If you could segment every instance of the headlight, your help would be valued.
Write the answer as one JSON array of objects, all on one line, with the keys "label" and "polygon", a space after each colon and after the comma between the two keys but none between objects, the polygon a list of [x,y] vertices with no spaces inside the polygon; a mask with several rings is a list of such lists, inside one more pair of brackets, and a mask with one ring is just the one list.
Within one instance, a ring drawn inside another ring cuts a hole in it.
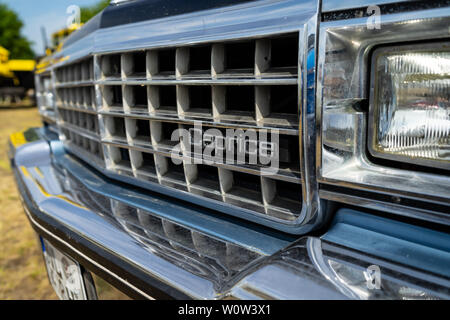
[{"label": "headlight", "polygon": [[372,65],[373,83],[371,119],[369,123],[374,125],[370,128],[369,147],[373,156],[442,168],[450,169],[450,46],[447,44],[416,47],[392,48],[379,49],[375,52]]},{"label": "headlight", "polygon": [[317,115],[322,130],[318,139],[318,166],[319,195],[324,199],[445,224],[449,224],[450,182],[450,148],[450,44],[447,31],[450,20],[450,7],[439,9],[417,11],[414,19],[408,14],[384,15],[379,29],[368,29],[365,17],[342,21],[325,21],[321,23],[318,54]]}]

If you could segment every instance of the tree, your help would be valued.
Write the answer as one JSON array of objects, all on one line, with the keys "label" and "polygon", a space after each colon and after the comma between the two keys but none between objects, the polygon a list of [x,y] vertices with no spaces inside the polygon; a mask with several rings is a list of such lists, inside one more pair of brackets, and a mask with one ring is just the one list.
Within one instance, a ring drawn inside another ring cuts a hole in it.
[{"label": "tree", "polygon": [[5,4],[0,4],[0,45],[10,51],[10,59],[33,59],[35,55],[31,47],[32,43],[23,36],[22,37],[21,31],[23,24],[18,15]]},{"label": "tree", "polygon": [[109,5],[110,1],[111,0],[101,0],[101,1],[94,5],[86,7],[81,7],[80,14],[80,19],[83,24],[92,18],[101,11]]}]

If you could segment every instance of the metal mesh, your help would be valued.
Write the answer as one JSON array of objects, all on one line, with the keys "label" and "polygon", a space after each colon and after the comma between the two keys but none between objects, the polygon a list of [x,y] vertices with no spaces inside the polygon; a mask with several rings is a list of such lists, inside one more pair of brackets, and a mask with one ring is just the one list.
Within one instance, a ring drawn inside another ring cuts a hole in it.
[{"label": "metal mesh", "polygon": [[[299,135],[300,117],[298,71],[299,33],[290,33],[263,38],[224,42],[204,43],[199,45],[99,55],[94,57],[56,70],[59,123],[68,148],[88,160],[95,159],[97,163],[112,172],[142,181],[156,183],[281,219],[294,220],[300,215],[302,208],[302,178],[300,174],[300,144]],[[185,140],[171,141],[173,130],[184,129],[194,133],[196,124],[201,124],[204,130],[213,128],[224,134],[227,129],[253,129],[257,132],[274,129],[279,132],[279,170],[275,175],[265,176],[261,174],[262,164],[212,163],[192,163],[192,159],[200,157],[194,150],[187,151]],[[181,164],[177,165],[172,162],[171,153],[176,146],[180,147],[178,155]]]}]

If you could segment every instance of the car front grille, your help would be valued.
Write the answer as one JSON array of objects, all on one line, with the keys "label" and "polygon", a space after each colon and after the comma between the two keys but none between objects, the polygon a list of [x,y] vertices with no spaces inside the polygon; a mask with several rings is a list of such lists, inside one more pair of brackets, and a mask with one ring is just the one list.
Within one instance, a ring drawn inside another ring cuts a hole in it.
[{"label": "car front grille", "polygon": [[[301,215],[303,203],[303,181],[300,171],[300,137],[299,38],[298,31],[262,37],[164,48],[150,48],[137,51],[100,54],[55,69],[58,122],[64,143],[68,150],[85,160],[95,164],[117,177],[126,177],[127,181],[151,189],[157,184],[221,204],[216,209],[231,208],[237,212],[242,210],[280,222],[292,222]],[[279,135],[279,171],[273,175],[261,175],[262,163],[201,163],[191,161],[202,156],[194,151],[187,151],[185,140],[171,141],[173,130],[184,129],[193,133],[201,123],[202,130],[214,129],[225,135],[227,129],[254,130],[258,133],[265,130],[276,130]],[[175,145],[182,146],[177,158],[183,163],[176,166],[171,159]]]},{"label": "car front grille", "polygon": [[50,72],[46,72],[44,73],[35,75],[36,93],[36,100],[39,111],[43,119],[44,123],[49,124],[54,124],[56,121],[56,115],[55,110],[54,99],[53,80]]},{"label": "car front grille", "polygon": [[97,109],[93,68],[93,58],[89,58],[56,70],[53,75],[56,79],[56,104],[58,112],[58,123],[62,137],[67,148],[85,160],[98,166],[103,167],[105,162],[101,140]]}]

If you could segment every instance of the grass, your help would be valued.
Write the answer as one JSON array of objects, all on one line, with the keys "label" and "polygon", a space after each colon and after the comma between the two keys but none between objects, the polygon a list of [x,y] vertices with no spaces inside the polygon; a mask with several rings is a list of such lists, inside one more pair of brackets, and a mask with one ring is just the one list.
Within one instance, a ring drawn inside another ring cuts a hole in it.
[{"label": "grass", "polygon": [[0,243],[1,247],[0,254],[0,299],[57,299],[56,295],[49,284],[41,252],[37,242],[37,238],[24,213],[21,205],[7,155],[8,145],[8,138],[10,134],[27,128],[40,125],[40,120],[37,111],[34,107],[33,109],[0,109],[0,117],[2,121],[0,127]]},{"label": "grass", "polygon": [[[48,280],[42,255],[36,234],[30,225],[21,205],[7,155],[8,147],[8,137],[12,133],[32,127],[37,127],[41,125],[40,118],[35,107],[31,109],[0,109],[0,117],[2,121],[0,125],[0,300],[7,299],[30,299],[34,300],[47,299],[58,299]],[[101,280],[98,284],[99,297],[109,299],[125,299],[125,296]]]}]

